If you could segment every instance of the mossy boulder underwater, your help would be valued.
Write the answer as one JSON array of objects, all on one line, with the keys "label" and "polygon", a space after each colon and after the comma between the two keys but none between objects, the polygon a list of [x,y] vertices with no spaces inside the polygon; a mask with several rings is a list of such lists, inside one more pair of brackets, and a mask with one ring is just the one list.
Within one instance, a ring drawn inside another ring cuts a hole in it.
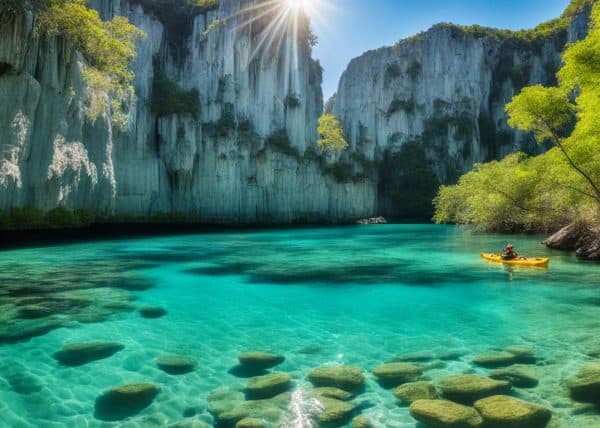
[{"label": "mossy boulder underwater", "polygon": [[157,358],[156,363],[159,368],[165,372],[169,374],[176,375],[185,374],[193,371],[197,364],[197,361],[193,358],[188,356],[174,355],[164,355]]},{"label": "mossy boulder underwater", "polygon": [[422,368],[416,365],[407,363],[389,363],[377,367],[373,370],[373,374],[377,377],[380,383],[385,386],[393,387],[416,380],[420,376],[422,375]]},{"label": "mossy boulder underwater", "polygon": [[54,357],[60,364],[68,366],[79,366],[97,360],[107,358],[119,351],[124,349],[124,345],[114,342],[88,342],[86,343],[74,343],[64,345],[62,349],[54,354]]},{"label": "mossy boulder underwater", "polygon": [[151,383],[134,383],[111,388],[96,399],[94,416],[99,420],[108,421],[118,421],[135,415],[151,404],[160,391],[158,387]]},{"label": "mossy boulder underwater", "polygon": [[142,317],[152,319],[159,318],[165,316],[167,313],[166,309],[163,308],[158,306],[143,306],[139,308],[139,312]]},{"label": "mossy boulder underwater", "polygon": [[439,386],[444,398],[460,403],[469,405],[478,400],[490,396],[508,393],[511,389],[511,384],[506,381],[501,381],[475,375],[455,375],[444,378],[441,382]]},{"label": "mossy boulder underwater", "polygon": [[410,409],[411,416],[428,427],[441,428],[476,428],[482,425],[483,420],[479,414],[474,408],[452,402],[445,400],[417,400],[411,404]]},{"label": "mossy boulder underwater", "polygon": [[570,392],[571,397],[576,401],[593,403],[600,406],[600,362],[592,363],[585,366],[574,376],[566,381],[566,385]]},{"label": "mossy boulder underwater", "polygon": [[418,400],[425,399],[438,399],[438,394],[434,386],[431,382],[424,381],[420,382],[406,383],[397,387],[394,391],[395,396],[401,403],[411,403]]},{"label": "mossy boulder underwater", "polygon": [[245,388],[246,397],[251,400],[272,398],[273,397],[288,390],[291,384],[291,379],[289,375],[285,373],[273,373],[267,375],[255,377],[249,379]]},{"label": "mossy boulder underwater", "polygon": [[545,407],[523,401],[512,397],[499,395],[490,397],[477,401],[474,406],[483,418],[485,423],[485,428],[542,428],[546,427],[552,416],[551,411]]},{"label": "mossy boulder underwater", "polygon": [[365,383],[365,378],[360,368],[351,366],[335,366],[331,367],[324,367],[315,369],[309,373],[308,377],[312,384],[317,387],[336,387],[350,392],[362,388]]},{"label": "mossy boulder underwater", "polygon": [[238,355],[238,359],[240,366],[248,369],[257,370],[264,370],[272,368],[284,362],[285,361],[285,357],[276,354],[265,352],[249,352]]}]

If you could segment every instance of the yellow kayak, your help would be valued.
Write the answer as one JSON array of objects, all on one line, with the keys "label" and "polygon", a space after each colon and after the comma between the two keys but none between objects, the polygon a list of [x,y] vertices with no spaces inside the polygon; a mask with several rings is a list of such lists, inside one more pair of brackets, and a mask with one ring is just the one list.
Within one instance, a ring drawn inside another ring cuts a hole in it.
[{"label": "yellow kayak", "polygon": [[515,259],[509,259],[507,260],[503,259],[501,254],[480,253],[481,257],[486,260],[494,262],[512,265],[526,266],[537,267],[547,267],[549,263],[549,258],[541,258],[519,257]]}]

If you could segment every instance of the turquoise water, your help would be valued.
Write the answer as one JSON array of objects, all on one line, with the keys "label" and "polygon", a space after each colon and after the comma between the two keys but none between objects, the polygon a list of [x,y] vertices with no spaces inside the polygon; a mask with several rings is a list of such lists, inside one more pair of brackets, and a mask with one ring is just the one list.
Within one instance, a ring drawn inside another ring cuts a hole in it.
[{"label": "turquoise water", "polygon": [[[0,252],[0,423],[3,427],[166,426],[181,420],[213,423],[206,404],[210,392],[220,388],[243,388],[246,381],[229,373],[239,353],[252,350],[270,350],[285,355],[286,361],[276,370],[291,373],[296,389],[307,385],[306,376],[311,369],[325,365],[348,364],[360,366],[366,372],[402,353],[456,351],[462,356],[429,369],[425,375],[435,381],[447,375],[468,372],[487,373],[470,362],[475,354],[512,345],[534,346],[539,360],[534,369],[541,382],[537,388],[515,391],[516,396],[549,406],[562,427],[600,427],[600,414],[572,403],[562,382],[590,360],[590,350],[600,350],[600,265],[578,262],[573,256],[544,249],[537,238],[473,234],[461,228],[429,225],[382,225],[225,233],[109,241]],[[95,399],[111,386],[147,380],[162,388],[153,403],[138,414],[121,422],[104,422],[94,417]],[[381,427],[415,427],[406,407],[398,406],[391,391],[381,388],[369,374],[367,388],[360,398],[361,412]],[[113,356],[78,367],[60,366],[52,355],[68,342],[117,341],[126,347]],[[505,267],[480,260],[478,252],[500,250],[509,238],[521,253],[552,256],[549,270]],[[195,372],[173,377],[158,369],[154,360],[162,354],[185,354],[199,361]],[[134,309],[144,305],[163,306],[169,313],[160,319],[145,319]],[[52,314],[31,319],[18,311],[25,305],[51,305]]]}]

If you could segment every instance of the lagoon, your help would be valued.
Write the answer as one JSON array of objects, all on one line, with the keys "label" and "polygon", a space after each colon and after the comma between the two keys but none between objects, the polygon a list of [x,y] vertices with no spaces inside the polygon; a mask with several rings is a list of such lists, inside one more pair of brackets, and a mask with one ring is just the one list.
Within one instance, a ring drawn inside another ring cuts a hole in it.
[{"label": "lagoon", "polygon": [[[215,422],[208,406],[214,406],[214,391],[232,396],[248,382],[234,369],[239,354],[248,351],[272,351],[286,358],[275,370],[290,374],[294,392],[309,387],[308,374],[313,368],[346,364],[361,367],[367,379],[365,390],[355,398],[356,414],[364,414],[378,427],[416,427],[407,407],[399,405],[391,390],[381,386],[371,373],[373,368],[404,354],[417,353],[426,378],[436,382],[451,374],[471,373],[486,374],[491,370],[473,364],[475,355],[512,346],[534,347],[537,360],[529,368],[540,382],[535,388],[514,388],[514,396],[549,407],[560,427],[600,427],[600,412],[572,401],[563,382],[600,353],[600,265],[580,262],[570,254],[551,251],[539,244],[540,237],[506,236],[474,233],[461,227],[418,224],[239,231],[54,245],[0,252],[0,425],[9,427],[140,426],[166,426],[180,422],[210,427]],[[113,386],[144,381],[157,385],[161,390],[149,406],[118,421],[98,413],[96,399]],[[108,357],[74,366],[61,364],[54,356],[65,343],[112,341],[124,347]],[[551,256],[550,269],[508,267],[480,260],[478,253],[498,251],[511,239],[521,254]],[[174,375],[159,369],[155,359],[168,353],[192,357],[198,364],[190,373]],[[144,318],[137,309],[146,305],[166,309],[166,316]],[[281,426],[300,427],[293,416],[282,413]]]}]

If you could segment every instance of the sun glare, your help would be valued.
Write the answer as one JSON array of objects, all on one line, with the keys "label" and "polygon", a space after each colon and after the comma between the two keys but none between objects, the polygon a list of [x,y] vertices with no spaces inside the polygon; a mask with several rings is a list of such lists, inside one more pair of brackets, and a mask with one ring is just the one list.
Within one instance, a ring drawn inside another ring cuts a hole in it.
[{"label": "sun glare", "polygon": [[308,14],[311,10],[314,4],[315,0],[285,0],[285,4],[288,9],[288,10],[296,12],[303,10]]}]

